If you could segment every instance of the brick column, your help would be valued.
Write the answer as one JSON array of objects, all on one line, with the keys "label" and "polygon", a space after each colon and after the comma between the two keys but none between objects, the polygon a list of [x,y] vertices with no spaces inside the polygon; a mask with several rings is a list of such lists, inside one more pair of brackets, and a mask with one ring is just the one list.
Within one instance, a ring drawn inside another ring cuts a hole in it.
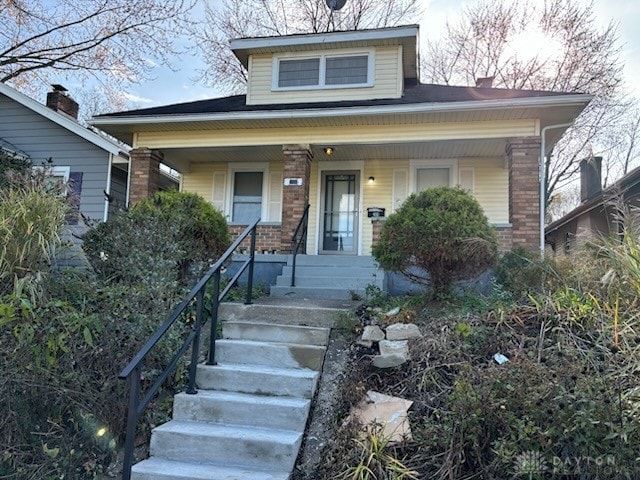
[{"label": "brick column", "polygon": [[512,247],[520,246],[532,250],[538,250],[540,242],[539,191],[539,163],[541,143],[539,137],[526,137],[509,140],[506,151],[509,161],[509,219],[512,226]]},{"label": "brick column", "polygon": [[309,201],[310,168],[313,155],[309,145],[283,145],[284,163],[284,178],[302,178],[302,185],[297,185],[283,186],[282,209],[282,231],[280,245],[280,252],[287,253],[291,251],[291,237],[300,220]]},{"label": "brick column", "polygon": [[143,148],[137,148],[130,151],[130,176],[129,205],[132,205],[140,200],[153,196],[159,189],[159,175],[160,177],[159,165],[163,158],[162,152]]}]

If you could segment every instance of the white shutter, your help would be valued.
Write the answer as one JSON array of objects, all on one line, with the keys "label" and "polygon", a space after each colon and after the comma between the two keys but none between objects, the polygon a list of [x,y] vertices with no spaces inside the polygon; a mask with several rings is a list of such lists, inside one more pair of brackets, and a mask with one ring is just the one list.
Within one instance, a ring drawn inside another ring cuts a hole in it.
[{"label": "white shutter", "polygon": [[475,173],[474,168],[469,167],[467,168],[459,168],[459,186],[464,190],[472,195],[476,194],[475,193]]},{"label": "white shutter", "polygon": [[226,215],[228,212],[225,211],[226,196],[226,172],[215,172],[213,175],[212,198],[212,202],[213,206],[221,212]]},{"label": "white shutter", "polygon": [[393,174],[393,184],[392,195],[393,199],[392,204],[392,211],[395,212],[402,204],[407,198],[409,193],[408,178],[409,177],[407,169],[394,169]]},{"label": "white shutter", "polygon": [[269,196],[268,213],[267,217],[269,222],[281,222],[282,206],[283,172],[271,172],[269,178]]}]

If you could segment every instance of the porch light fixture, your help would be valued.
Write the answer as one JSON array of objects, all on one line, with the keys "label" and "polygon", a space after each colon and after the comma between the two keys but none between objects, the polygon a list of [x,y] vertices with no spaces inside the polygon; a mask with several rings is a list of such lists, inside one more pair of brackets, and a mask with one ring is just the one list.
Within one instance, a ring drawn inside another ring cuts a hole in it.
[{"label": "porch light fixture", "polygon": [[371,185],[375,183],[375,178],[372,176],[371,175],[368,179],[368,184]]},{"label": "porch light fixture", "polygon": [[336,150],[332,147],[326,147],[325,146],[324,151],[327,156],[331,156],[334,152]]}]

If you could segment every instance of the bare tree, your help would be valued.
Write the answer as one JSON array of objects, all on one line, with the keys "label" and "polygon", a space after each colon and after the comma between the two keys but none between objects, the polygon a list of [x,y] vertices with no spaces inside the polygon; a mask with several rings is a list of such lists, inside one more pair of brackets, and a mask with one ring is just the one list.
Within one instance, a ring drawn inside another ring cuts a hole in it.
[{"label": "bare tree", "polygon": [[202,79],[205,84],[224,88],[229,92],[241,92],[246,88],[247,72],[231,52],[229,46],[229,39],[262,36],[277,36],[300,33],[314,33],[386,27],[409,23],[416,21],[420,12],[418,0],[348,0],[342,10],[332,13],[323,0],[225,0],[206,4],[206,21],[203,27],[198,29],[196,36],[206,67],[202,72]]},{"label": "bare tree", "polygon": [[618,99],[620,92],[622,71],[616,27],[612,23],[603,29],[597,28],[592,3],[585,3],[578,0],[545,0],[541,2],[525,2],[513,0],[482,0],[464,10],[456,23],[447,23],[444,36],[429,44],[422,68],[427,80],[434,83],[474,85],[479,77],[494,77],[494,87],[589,93],[595,95],[594,99],[546,160],[546,199],[548,204],[553,195],[573,180],[580,160],[592,152],[606,134],[607,129],[619,121]]},{"label": "bare tree", "polygon": [[0,16],[2,23],[0,30],[0,82],[8,82],[22,90],[35,91],[54,76],[73,75],[74,79],[85,80],[89,77],[97,79],[103,90],[112,93],[122,86],[147,77],[158,61],[167,64],[170,56],[176,53],[173,43],[174,35],[189,26],[189,13],[196,0],[179,0],[168,2],[160,0],[59,0],[54,2],[37,0],[0,0]]}]

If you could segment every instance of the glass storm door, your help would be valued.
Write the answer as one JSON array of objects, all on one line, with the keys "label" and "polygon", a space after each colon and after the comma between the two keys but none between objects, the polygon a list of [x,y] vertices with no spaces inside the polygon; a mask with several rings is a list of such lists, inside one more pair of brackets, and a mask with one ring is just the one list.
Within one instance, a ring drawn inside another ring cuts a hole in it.
[{"label": "glass storm door", "polygon": [[323,173],[322,185],[323,189],[322,196],[322,220],[320,253],[331,254],[357,254],[358,248],[358,240],[357,235],[359,223],[358,212],[358,172],[340,172],[338,173]]}]

